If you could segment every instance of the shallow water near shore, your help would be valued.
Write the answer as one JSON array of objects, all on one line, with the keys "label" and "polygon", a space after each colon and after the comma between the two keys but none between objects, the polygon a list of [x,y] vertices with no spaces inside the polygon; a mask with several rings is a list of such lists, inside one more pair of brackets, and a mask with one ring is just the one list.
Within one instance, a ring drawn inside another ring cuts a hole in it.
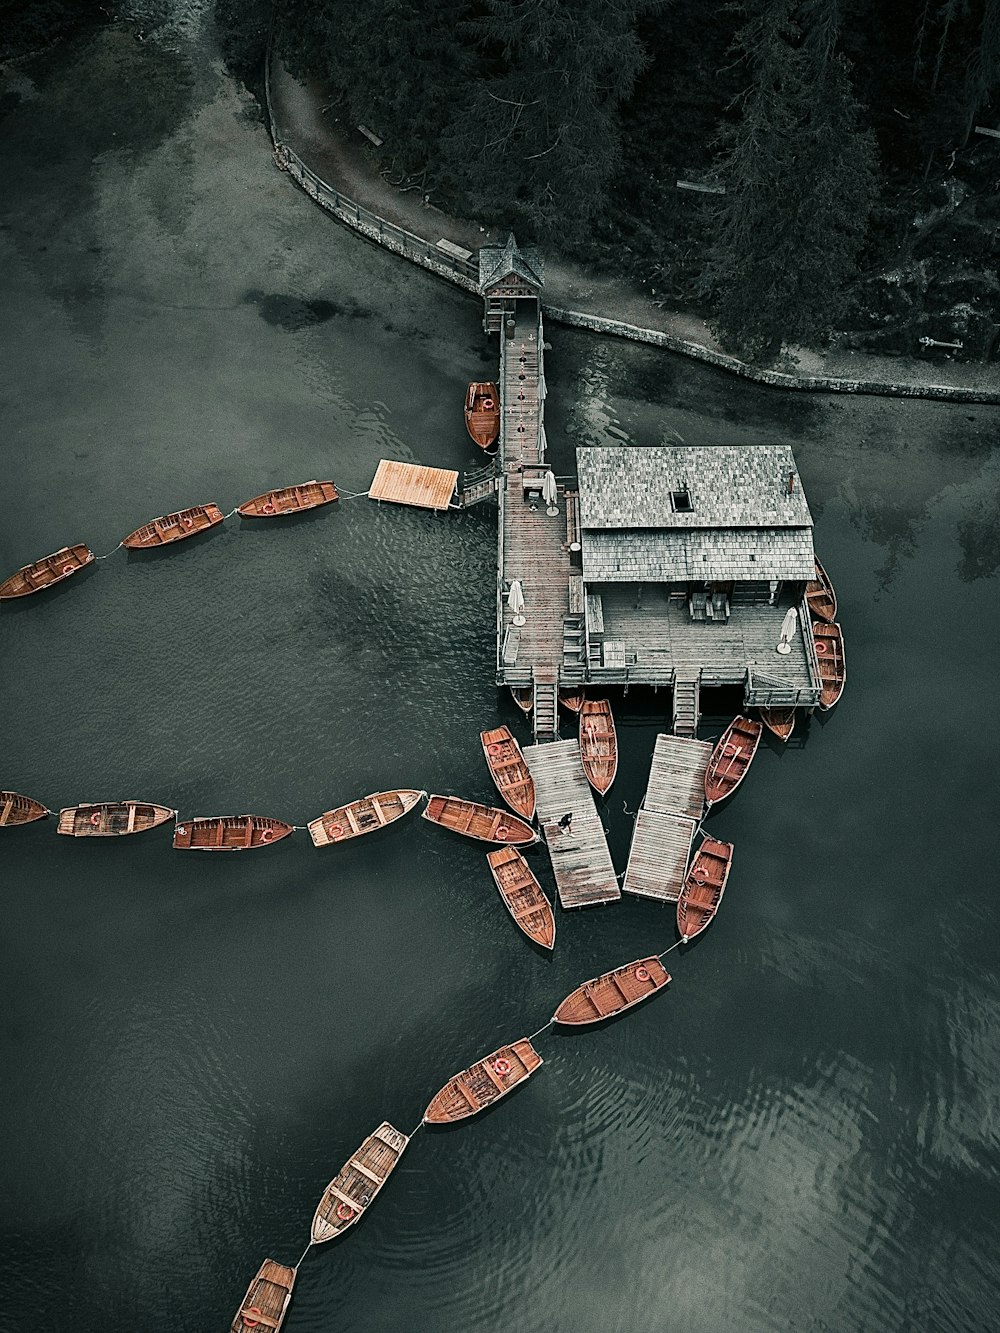
[{"label": "shallow water near shore", "polygon": [[[548,326],[546,423],[558,472],[570,467],[574,445],[789,442],[816,521],[816,546],[837,586],[850,675],[842,705],[805,725],[785,750],[765,745],[737,796],[710,816],[708,831],[737,845],[720,918],[698,943],[668,955],[668,992],[601,1030],[539,1037],[544,1067],[496,1109],[453,1131],[419,1133],[363,1223],[302,1262],[286,1330],[542,1330],[984,1329],[993,1325],[1000,1249],[996,1112],[1000,1063],[995,892],[988,869],[998,787],[991,750],[996,644],[1000,408],[779,394],[657,352]],[[494,891],[482,851],[412,816],[374,839],[318,852],[303,834],[245,858],[174,854],[167,829],[112,842],[55,838],[52,821],[0,834],[3,972],[2,1329],[224,1329],[264,1255],[294,1264],[324,1185],[382,1118],[408,1133],[445,1079],[504,1041],[535,1031],[579,981],[675,941],[672,913],[640,900],[559,918],[551,960],[520,937]],[[2,125],[5,480],[0,500],[0,573],[81,539],[101,554],[154,515],[212,500],[226,511],[269,486],[331,476],[346,493],[366,490],[380,457],[475,469],[460,410],[466,383],[496,364],[475,301],[356,238],[323,215],[274,168],[254,104],[224,75],[203,24],[140,43],[122,26],[94,34],[17,79],[22,99]],[[134,798],[176,805],[185,816],[253,812],[302,822],[364,792],[405,785],[494,801],[477,733],[505,721],[526,742],[522,717],[492,683],[496,512],[422,514],[358,498],[288,524],[228,523],[163,556],[115,555],[57,590],[0,611],[5,704],[2,783],[52,805]],[[668,694],[615,695],[622,764],[602,811],[621,870]],[[702,735],[720,732],[730,700],[718,699]],[[547,858],[536,848],[530,863],[551,892]]]}]

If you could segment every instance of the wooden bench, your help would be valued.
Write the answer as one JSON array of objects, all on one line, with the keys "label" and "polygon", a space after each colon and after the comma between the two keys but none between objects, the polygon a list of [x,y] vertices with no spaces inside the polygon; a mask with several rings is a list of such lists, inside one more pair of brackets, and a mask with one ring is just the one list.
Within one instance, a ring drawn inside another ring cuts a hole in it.
[{"label": "wooden bench", "polygon": [[443,238],[436,243],[437,247],[452,257],[460,260],[467,261],[472,258],[472,252],[461,247],[455,243]]}]

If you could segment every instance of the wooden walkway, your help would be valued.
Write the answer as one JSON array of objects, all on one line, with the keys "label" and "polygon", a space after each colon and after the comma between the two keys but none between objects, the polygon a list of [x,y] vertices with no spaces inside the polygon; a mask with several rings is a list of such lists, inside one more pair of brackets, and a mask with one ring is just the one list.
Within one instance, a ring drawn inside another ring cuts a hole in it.
[{"label": "wooden walkway", "polygon": [[[517,637],[517,650],[501,663],[504,677],[511,684],[530,685],[535,671],[544,679],[557,678],[563,663],[563,627],[569,608],[570,563],[566,540],[565,494],[561,486],[557,498],[558,514],[549,516],[539,494],[545,469],[543,436],[539,422],[540,392],[540,356],[536,325],[526,320],[518,325],[514,338],[504,342],[500,391],[503,414],[500,459],[503,489],[500,498],[499,569],[506,584],[519,579],[526,602],[522,613],[526,622]],[[512,617],[505,600],[501,607],[500,638],[505,639]]]},{"label": "wooden walkway", "polygon": [[711,743],[662,734],[658,734],[646,793],[642,803],[643,808],[662,813],[683,814],[700,820],[705,808],[704,779],[713,748]]},{"label": "wooden walkway", "polygon": [[656,741],[647,790],[635,824],[623,891],[664,901],[677,901],[684,881],[694,834],[705,807],[704,780],[713,746],[706,742],[660,734]]},{"label": "wooden walkway", "polygon": [[697,825],[696,821],[686,816],[641,809],[636,820],[626,873],[622,886],[623,891],[640,896],[673,902],[678,899],[686,873],[691,845]]},{"label": "wooden walkway", "polygon": [[[579,907],[619,900],[620,891],[603,828],[594,803],[593,795],[582,768],[578,740],[567,740],[523,747],[524,757],[535,783],[537,812],[549,851],[562,908]],[[559,828],[557,821],[567,813],[573,814],[570,831]]]},{"label": "wooden walkway", "polygon": [[458,472],[382,459],[379,464],[368,494],[370,499],[437,510],[448,510],[457,487]]}]

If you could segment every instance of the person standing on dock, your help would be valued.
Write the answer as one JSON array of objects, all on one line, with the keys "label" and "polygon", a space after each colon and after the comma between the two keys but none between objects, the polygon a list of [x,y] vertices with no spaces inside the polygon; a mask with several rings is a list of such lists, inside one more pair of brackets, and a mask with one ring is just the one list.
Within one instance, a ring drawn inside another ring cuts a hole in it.
[{"label": "person standing on dock", "polygon": [[572,819],[573,817],[572,812],[568,812],[562,816],[558,822],[558,827],[568,833],[571,833]]}]

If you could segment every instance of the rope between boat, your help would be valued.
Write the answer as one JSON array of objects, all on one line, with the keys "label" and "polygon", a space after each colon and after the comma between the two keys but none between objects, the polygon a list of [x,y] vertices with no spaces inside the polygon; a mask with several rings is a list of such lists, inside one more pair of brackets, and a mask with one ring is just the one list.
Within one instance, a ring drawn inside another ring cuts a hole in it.
[{"label": "rope between boat", "polygon": [[311,1240],[296,1263],[293,1267],[296,1271],[304,1260],[312,1247],[313,1243]]},{"label": "rope between boat", "polygon": [[100,561],[108,558],[122,548],[124,544],[122,541],[117,546],[107,553],[95,556],[95,561]]},{"label": "rope between boat", "polygon": [[529,1036],[526,1040],[530,1041],[534,1040],[554,1024],[554,1018],[550,1018],[546,1023],[534,1033]]},{"label": "rope between boat", "polygon": [[227,520],[235,515],[238,511],[238,507],[233,507],[235,508],[223,516],[225,521]]},{"label": "rope between boat", "polygon": [[680,946],[685,941],[679,940],[656,956],[661,960],[672,951]]}]

